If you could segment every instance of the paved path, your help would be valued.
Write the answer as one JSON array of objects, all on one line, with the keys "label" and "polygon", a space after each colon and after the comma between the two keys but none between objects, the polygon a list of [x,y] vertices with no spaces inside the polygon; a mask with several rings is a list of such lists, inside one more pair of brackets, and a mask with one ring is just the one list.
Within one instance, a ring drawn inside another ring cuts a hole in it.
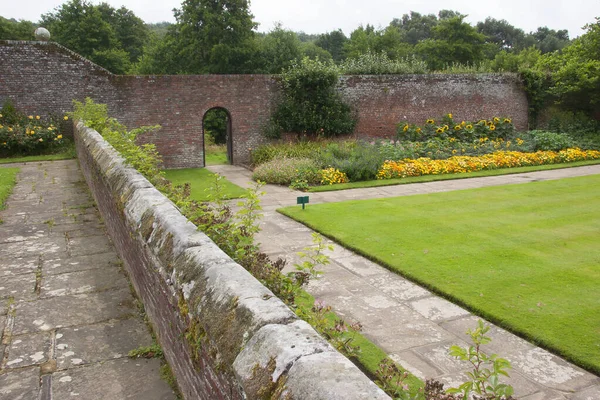
[{"label": "paved path", "polygon": [[158,360],[129,359],[126,354],[131,350],[153,342],[140,313],[119,260],[105,232],[76,160],[11,165],[21,168],[16,186],[0,216],[5,221],[0,227],[0,400],[75,399],[174,399],[175,395],[160,377]]},{"label": "paved path", "polygon": [[[395,360],[421,378],[436,378],[446,383],[446,387],[455,386],[463,380],[463,372],[469,368],[448,356],[449,345],[465,343],[467,329],[474,327],[478,319],[465,310],[441,298],[376,264],[337,245],[331,256],[331,264],[324,269],[325,273],[320,280],[311,282],[307,291],[334,308],[336,312],[350,320],[358,320],[364,325],[363,333],[383,349]],[[509,359],[513,367],[509,382],[515,389],[517,397],[524,400],[583,399],[600,400],[600,378],[577,367],[497,327],[493,327],[491,334],[493,340],[488,350]],[[556,179],[574,176],[600,174],[600,165],[491,177],[434,182],[310,194],[310,203],[335,202],[354,199],[367,199],[419,194]],[[299,192],[273,185],[266,185],[262,203],[265,211],[262,223],[262,231],[258,237],[262,250],[270,256],[287,258],[289,266],[297,261],[296,252],[312,244],[310,229],[276,212],[276,208],[295,204]],[[234,183],[247,188],[252,174],[243,168],[232,166],[210,166],[210,170],[221,174]]]}]

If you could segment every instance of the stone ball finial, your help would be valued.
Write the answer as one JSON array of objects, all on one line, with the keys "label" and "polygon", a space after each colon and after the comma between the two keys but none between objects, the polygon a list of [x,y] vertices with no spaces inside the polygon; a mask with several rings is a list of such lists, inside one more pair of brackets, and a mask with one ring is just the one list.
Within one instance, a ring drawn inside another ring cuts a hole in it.
[{"label": "stone ball finial", "polygon": [[42,27],[38,27],[35,31],[34,33],[36,40],[41,41],[48,41],[50,38],[50,33],[47,29]]}]

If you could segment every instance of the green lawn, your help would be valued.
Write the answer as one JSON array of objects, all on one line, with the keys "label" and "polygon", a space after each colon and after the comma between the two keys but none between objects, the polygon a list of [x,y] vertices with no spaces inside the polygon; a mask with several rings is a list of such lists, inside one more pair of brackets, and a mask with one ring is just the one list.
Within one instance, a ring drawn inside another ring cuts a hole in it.
[{"label": "green lawn", "polygon": [[[191,185],[191,198],[198,201],[204,201],[208,200],[208,193],[207,189],[211,188],[215,180],[214,178],[214,174],[205,168],[189,168],[187,169],[165,170],[166,177],[176,185],[183,184],[189,182]],[[246,193],[246,190],[222,178],[221,183],[223,186],[225,197],[230,199],[243,197]]]},{"label": "green lawn", "polygon": [[502,326],[514,331],[596,373],[600,373],[600,213],[600,175],[551,181],[405,197],[313,205],[303,211],[298,207],[288,207],[279,211],[308,225],[341,243],[426,286]]},{"label": "green lawn", "polygon": [[62,149],[58,152],[53,154],[38,155],[28,156],[4,157],[0,157],[0,164],[30,162],[49,161],[71,159],[76,158],[76,154],[75,150],[74,145],[71,145]]},{"label": "green lawn", "polygon": [[[19,171],[19,168],[0,168],[0,210],[4,208],[4,203],[12,191],[13,188],[16,183],[16,175]],[[2,221],[0,218],[0,224]]]},{"label": "green lawn", "polygon": [[428,175],[396,179],[378,180],[352,182],[343,184],[316,186],[310,188],[308,192],[321,192],[361,188],[387,186],[415,183],[448,180],[463,179],[477,177],[504,175],[547,170],[569,168],[588,165],[593,165],[600,164],[600,160],[587,160],[569,163],[510,168],[506,168],[493,170],[486,170],[467,173]]},{"label": "green lawn", "polygon": [[205,165],[217,165],[228,164],[226,145],[217,146],[219,145],[215,145],[213,146],[207,146],[205,156]]}]

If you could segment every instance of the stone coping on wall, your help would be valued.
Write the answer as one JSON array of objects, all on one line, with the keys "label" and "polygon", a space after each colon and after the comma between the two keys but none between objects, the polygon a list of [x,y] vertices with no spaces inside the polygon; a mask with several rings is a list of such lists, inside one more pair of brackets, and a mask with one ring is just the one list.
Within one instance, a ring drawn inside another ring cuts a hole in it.
[{"label": "stone coping on wall", "polygon": [[[184,335],[174,336],[167,323],[159,319],[151,321],[168,361],[180,365],[181,352],[170,348],[172,344],[164,338],[173,336],[185,340],[200,340],[202,345],[188,343],[191,358],[201,357],[194,353],[208,354],[210,359],[202,365],[213,365],[210,375],[204,370],[191,371],[173,368],[180,387],[212,387],[212,392],[202,392],[201,388],[181,390],[184,394],[193,393],[201,398],[262,398],[266,393],[280,399],[388,399],[390,398],[351,362],[332,347],[308,324],[300,319],[268,289],[228,256],[181,214],[175,205],[156,189],[139,173],[125,164],[124,160],[97,132],[79,123],[75,126],[78,155],[88,183],[98,203],[114,202],[108,207],[99,203],[100,211],[111,209],[120,211],[103,217],[119,253],[125,255],[125,266],[138,293],[144,291],[144,282],[158,279],[158,286],[165,287],[170,299],[170,312],[189,326]],[[210,380],[226,379],[229,388],[215,395],[213,382],[191,383],[198,375],[218,377]],[[150,260],[141,273],[132,270],[126,260]],[[150,318],[166,311],[147,309],[154,304],[144,304]],[[187,365],[199,365],[192,360]]]}]

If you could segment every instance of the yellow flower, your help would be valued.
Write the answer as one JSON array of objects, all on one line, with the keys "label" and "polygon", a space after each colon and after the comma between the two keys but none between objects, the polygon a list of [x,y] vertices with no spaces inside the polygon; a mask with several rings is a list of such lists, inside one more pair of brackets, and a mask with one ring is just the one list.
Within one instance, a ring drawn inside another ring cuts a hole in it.
[{"label": "yellow flower", "polygon": [[450,113],[447,114],[448,118],[450,118],[450,119],[454,116]]},{"label": "yellow flower", "polygon": [[456,126],[453,128],[457,131],[462,129],[461,125],[456,125]]},{"label": "yellow flower", "polygon": [[491,124],[490,126],[489,124],[489,128],[492,132],[493,131],[496,129],[495,125]]},{"label": "yellow flower", "polygon": [[417,133],[421,133],[422,132],[421,128],[417,128],[416,131]]},{"label": "yellow flower", "polygon": [[494,117],[493,120],[494,123],[496,123],[500,122],[500,119],[498,117]]},{"label": "yellow flower", "polygon": [[37,139],[40,141],[38,142],[43,142],[43,139],[41,138]]},{"label": "yellow flower", "polygon": [[448,125],[444,125],[444,127],[443,125],[444,131],[449,129]]},{"label": "yellow flower", "polygon": [[0,129],[4,128],[2,127],[4,126],[0,125]]},{"label": "yellow flower", "polygon": [[473,127],[470,123],[468,126],[467,124],[465,128],[468,130],[474,129],[473,128]]},{"label": "yellow flower", "polygon": [[13,128],[12,127],[8,127],[8,131],[11,132],[13,131]]},{"label": "yellow flower", "polygon": [[63,135],[62,137],[62,134],[59,134],[57,137],[57,139],[62,139]]},{"label": "yellow flower", "polygon": [[40,116],[38,115],[36,115],[35,119],[38,120],[40,120]]},{"label": "yellow flower", "polygon": [[404,126],[403,129],[404,132],[408,131],[409,127],[408,123],[407,125]]},{"label": "yellow flower", "polygon": [[443,127],[439,127],[436,129],[436,133],[443,133],[444,131]]},{"label": "yellow flower", "polygon": [[35,132],[36,131],[32,130],[30,132],[31,135],[35,134]]},{"label": "yellow flower", "polygon": [[3,117],[1,113],[0,116],[1,119]]},{"label": "yellow flower", "polygon": [[432,119],[429,119],[425,122],[428,124],[433,124],[436,122]]},{"label": "yellow flower", "polygon": [[505,123],[511,123],[512,122],[511,119],[507,118],[506,118],[502,121]]},{"label": "yellow flower", "polygon": [[69,117],[68,116],[64,116],[64,118],[63,118],[65,121],[69,119]]},{"label": "yellow flower", "polygon": [[33,119],[33,117],[34,116],[30,115],[29,114],[28,119]]}]

